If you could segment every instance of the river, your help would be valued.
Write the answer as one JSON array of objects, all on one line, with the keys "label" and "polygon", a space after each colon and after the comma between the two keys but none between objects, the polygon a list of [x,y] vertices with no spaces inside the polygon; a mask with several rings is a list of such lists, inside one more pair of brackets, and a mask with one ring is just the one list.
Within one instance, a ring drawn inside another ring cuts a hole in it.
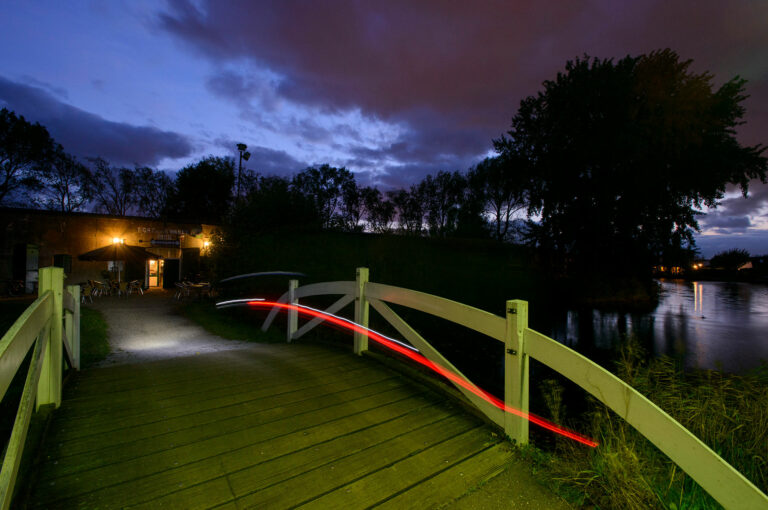
[{"label": "river", "polygon": [[615,348],[627,334],[634,334],[651,356],[668,355],[678,360],[687,368],[715,369],[736,373],[742,373],[760,365],[762,360],[768,363],[768,285],[733,282],[695,282],[679,280],[660,280],[661,294],[659,305],[651,313],[622,313],[593,310],[571,310],[560,313],[549,335],[593,359],[606,361],[615,357]]}]

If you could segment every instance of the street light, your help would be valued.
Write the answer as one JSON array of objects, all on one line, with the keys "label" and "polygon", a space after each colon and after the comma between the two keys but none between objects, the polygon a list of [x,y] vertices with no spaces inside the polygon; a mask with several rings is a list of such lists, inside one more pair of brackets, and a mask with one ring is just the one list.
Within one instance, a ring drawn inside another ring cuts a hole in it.
[{"label": "street light", "polygon": [[238,174],[236,192],[236,196],[238,200],[240,197],[241,177],[242,169],[242,162],[244,158],[246,162],[250,157],[250,153],[246,151],[247,145],[242,143],[238,143],[237,148],[240,154]]}]

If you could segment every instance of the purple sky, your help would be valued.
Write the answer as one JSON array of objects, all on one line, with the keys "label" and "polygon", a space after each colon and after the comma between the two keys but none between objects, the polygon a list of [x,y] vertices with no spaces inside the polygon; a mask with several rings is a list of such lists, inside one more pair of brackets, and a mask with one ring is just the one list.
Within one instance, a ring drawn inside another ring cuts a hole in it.
[{"label": "purple sky", "polygon": [[[290,175],[311,164],[326,162],[355,171],[359,182],[385,188],[410,184],[437,170],[465,170],[491,151],[491,140],[507,130],[521,98],[539,91],[543,80],[553,78],[569,58],[584,55],[619,58],[671,47],[684,59],[694,59],[693,70],[712,72],[716,86],[737,74],[747,79],[746,124],[738,130],[743,144],[768,144],[768,2],[760,0],[626,1],[617,0],[518,2],[508,0],[481,2],[439,0],[370,2],[252,1],[32,1],[4,0],[0,5],[0,104],[43,124],[68,151],[80,156],[100,155],[116,164],[142,164],[173,171],[207,154],[235,155],[235,143],[246,142],[253,155],[247,167],[260,172]],[[699,243],[705,255],[734,246],[768,254],[768,186],[755,184],[751,199],[727,198],[721,208],[705,217]]]}]

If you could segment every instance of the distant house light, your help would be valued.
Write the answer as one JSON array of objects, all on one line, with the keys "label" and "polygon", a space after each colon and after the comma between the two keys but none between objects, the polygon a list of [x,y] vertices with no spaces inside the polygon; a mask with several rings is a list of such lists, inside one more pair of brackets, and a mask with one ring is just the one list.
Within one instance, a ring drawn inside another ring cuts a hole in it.
[{"label": "distant house light", "polygon": [[112,240],[113,244],[124,244],[124,239],[118,238],[119,237],[114,237]]},{"label": "distant house light", "polygon": [[204,241],[203,246],[204,248],[208,248],[210,246],[210,242],[208,241]]}]

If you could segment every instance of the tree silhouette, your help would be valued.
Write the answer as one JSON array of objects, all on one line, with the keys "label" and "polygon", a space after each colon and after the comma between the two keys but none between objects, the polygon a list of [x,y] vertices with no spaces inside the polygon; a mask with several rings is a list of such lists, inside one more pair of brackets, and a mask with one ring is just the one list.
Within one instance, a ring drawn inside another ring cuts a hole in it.
[{"label": "tree silhouette", "polygon": [[692,61],[680,61],[676,52],[665,50],[638,57],[627,57],[618,61],[583,58],[568,62],[554,80],[544,82],[544,90],[523,100],[507,135],[493,142],[502,157],[523,159],[526,171],[519,177],[528,199],[528,214],[541,216],[541,236],[554,251],[554,259],[570,263],[573,270],[600,271],[648,267],[671,244],[693,244],[693,232],[698,229],[696,213],[703,206],[716,207],[728,183],[738,183],[746,195],[749,179],[765,180],[766,162],[761,146],[743,147],[735,140],[735,129],[744,113],[743,107],[745,80],[735,77],[713,92],[710,73],[695,74],[689,70]]},{"label": "tree silhouette", "polygon": [[353,179],[344,183],[342,190],[341,203],[339,208],[338,223],[342,230],[349,232],[361,232],[363,229],[362,219],[365,211],[364,207],[362,189],[356,183]]},{"label": "tree silhouette", "polygon": [[459,213],[466,189],[466,179],[457,171],[452,173],[440,170],[435,176],[427,175],[419,184],[419,193],[424,201],[427,222],[430,235],[442,237],[446,237],[456,231]]},{"label": "tree silhouette", "polygon": [[387,196],[389,200],[393,205],[395,210],[398,224],[398,228],[401,233],[412,235],[421,235],[423,231],[425,212],[425,198],[423,194],[424,190],[417,185],[412,185],[409,191],[403,189],[387,191]]},{"label": "tree silhouette", "polygon": [[229,241],[235,243],[255,234],[297,232],[315,231],[320,229],[320,215],[315,206],[314,200],[298,192],[287,178],[276,176],[260,176],[244,200],[239,202],[234,209],[231,219],[228,223]]},{"label": "tree silhouette", "polygon": [[130,169],[122,167],[113,167],[104,159],[99,157],[88,159],[94,167],[89,175],[90,181],[89,185],[97,210],[116,216],[125,216],[129,214],[131,207],[135,205],[134,187],[135,183],[134,173]]},{"label": "tree silhouette", "polygon": [[171,218],[184,221],[194,221],[215,224],[221,224],[228,213],[233,198],[232,191],[235,180],[235,161],[229,157],[219,157],[209,156],[194,164],[189,165],[178,172],[173,187],[168,191],[167,204],[164,213]]},{"label": "tree silhouette", "polygon": [[293,177],[292,185],[295,190],[314,201],[319,212],[323,227],[328,228],[332,226],[336,220],[335,216],[343,198],[344,189],[354,183],[354,175],[344,167],[340,168],[332,167],[326,163],[317,168],[311,166]]},{"label": "tree silhouette", "polygon": [[147,167],[140,167],[135,169],[134,174],[134,199],[141,215],[152,218],[158,218],[162,216],[167,206],[168,196],[173,187],[173,181],[165,172]]},{"label": "tree silhouette", "polygon": [[517,158],[497,158],[486,158],[470,170],[467,175],[468,187],[471,193],[481,200],[484,206],[483,214],[488,215],[492,237],[498,241],[506,241],[511,237],[515,213],[525,210],[526,206],[525,197],[519,178],[521,168],[524,163]]},{"label": "tree silhouette", "polygon": [[39,187],[40,183],[39,176],[37,171],[42,163],[49,158],[56,148],[46,128],[37,123],[31,125],[23,116],[19,116],[3,107],[0,111],[0,204],[4,201],[10,194],[27,189]]},{"label": "tree silhouette", "polygon": [[93,179],[90,171],[87,167],[65,152],[61,146],[57,145],[55,151],[47,157],[45,161],[38,167],[37,178],[40,183],[39,189],[31,194],[31,201],[48,209],[69,212],[77,211],[89,202],[93,193]]},{"label": "tree silhouette", "polygon": [[750,255],[748,251],[741,249],[733,249],[717,253],[710,261],[710,267],[731,270],[736,270],[742,265],[750,261]]},{"label": "tree silhouette", "polygon": [[382,193],[376,188],[368,186],[361,189],[361,193],[365,214],[369,229],[373,232],[378,233],[387,233],[391,231],[395,215],[395,208],[392,202],[384,199]]}]

